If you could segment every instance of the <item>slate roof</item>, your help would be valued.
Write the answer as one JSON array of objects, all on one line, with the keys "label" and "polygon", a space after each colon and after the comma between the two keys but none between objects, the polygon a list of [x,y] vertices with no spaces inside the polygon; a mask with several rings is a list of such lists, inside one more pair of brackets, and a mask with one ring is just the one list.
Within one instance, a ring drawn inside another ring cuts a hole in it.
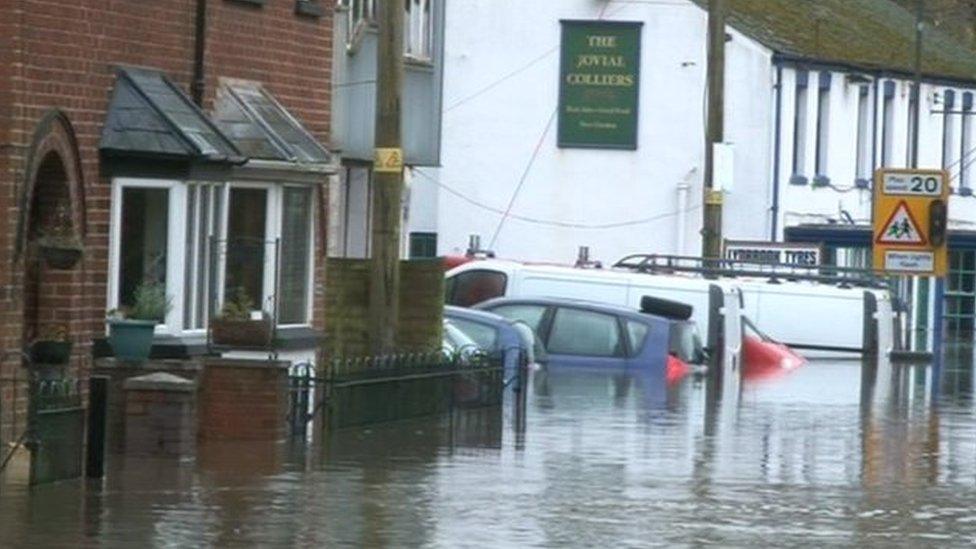
[{"label": "slate roof", "polygon": [[[915,47],[915,14],[890,0],[727,0],[729,25],[774,51],[787,57],[843,65],[861,69],[910,73],[914,71]],[[976,82],[976,53],[949,35],[926,25],[923,37],[923,73],[928,76]],[[701,7],[707,9],[708,0],[692,0]]]},{"label": "slate roof", "polygon": [[304,127],[297,119],[293,116],[260,85],[252,82],[235,81],[222,85],[218,90],[214,116],[216,124],[243,153],[254,159],[285,161],[306,164],[326,164],[331,162],[332,156]]},{"label": "slate roof", "polygon": [[152,157],[193,161],[206,161],[240,163],[246,160],[237,148],[180,89],[161,72],[146,69],[120,68],[118,73],[99,147],[107,155]]}]

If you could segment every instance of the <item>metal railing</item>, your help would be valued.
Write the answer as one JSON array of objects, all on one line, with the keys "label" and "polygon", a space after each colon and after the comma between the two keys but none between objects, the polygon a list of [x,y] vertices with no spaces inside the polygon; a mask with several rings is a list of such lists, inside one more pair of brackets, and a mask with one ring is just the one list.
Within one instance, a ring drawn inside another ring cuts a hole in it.
[{"label": "metal railing", "polygon": [[749,260],[736,260],[660,254],[634,254],[625,257],[613,265],[613,268],[628,269],[637,272],[660,274],[688,273],[714,277],[739,278],[765,278],[771,281],[806,281],[830,284],[878,288],[889,288],[888,280],[871,270],[843,267]]},{"label": "metal railing", "polygon": [[460,353],[450,354],[436,352],[400,354],[383,356],[332,359],[321,372],[307,362],[294,365],[290,371],[290,402],[289,423],[293,435],[303,435],[310,421],[321,418],[323,428],[334,428],[398,420],[442,413],[459,406],[477,407],[501,404],[504,390],[508,386],[501,357],[483,353]]}]

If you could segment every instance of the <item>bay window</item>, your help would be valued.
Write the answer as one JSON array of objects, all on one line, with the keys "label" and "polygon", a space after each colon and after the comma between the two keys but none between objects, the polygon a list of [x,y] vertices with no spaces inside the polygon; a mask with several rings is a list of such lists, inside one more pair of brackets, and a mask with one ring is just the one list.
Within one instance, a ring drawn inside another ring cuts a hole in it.
[{"label": "bay window", "polygon": [[141,282],[152,282],[164,285],[173,307],[156,331],[176,335],[206,330],[211,314],[219,312],[222,301],[242,289],[252,303],[253,311],[273,314],[277,307],[278,325],[307,325],[311,318],[314,236],[314,187],[264,183],[224,183],[167,181],[119,178],[113,181],[112,226],[108,304],[109,309],[132,305],[132,293]]}]

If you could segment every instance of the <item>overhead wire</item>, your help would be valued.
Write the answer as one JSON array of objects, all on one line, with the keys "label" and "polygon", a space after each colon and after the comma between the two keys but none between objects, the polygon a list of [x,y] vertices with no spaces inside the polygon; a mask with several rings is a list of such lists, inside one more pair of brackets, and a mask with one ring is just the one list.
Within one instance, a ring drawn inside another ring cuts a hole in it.
[{"label": "overhead wire", "polygon": [[[664,213],[642,218],[616,222],[602,223],[583,223],[549,220],[512,213],[508,213],[508,218],[536,225],[585,230],[604,230],[637,226],[695,211],[701,208],[700,204],[683,209]],[[468,196],[450,186],[438,180],[420,168],[413,168],[413,172],[443,190],[475,207],[499,215],[505,215],[505,210],[487,205]]]}]

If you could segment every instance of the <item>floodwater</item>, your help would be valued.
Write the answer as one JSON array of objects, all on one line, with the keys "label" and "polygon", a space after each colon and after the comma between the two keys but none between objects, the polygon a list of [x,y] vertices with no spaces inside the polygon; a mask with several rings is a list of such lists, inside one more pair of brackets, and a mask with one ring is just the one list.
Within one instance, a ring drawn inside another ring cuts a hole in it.
[{"label": "floodwater", "polygon": [[502,409],[458,411],[446,417],[349,430],[322,444],[202,446],[195,461],[115,459],[105,482],[67,482],[33,489],[8,488],[0,497],[0,547],[199,547],[203,546],[524,547],[612,546],[617,547],[911,546],[968,546],[976,543],[976,432],[971,353],[963,353],[944,371],[938,392],[933,390],[931,367],[880,365],[863,374],[861,362],[814,362],[783,377],[745,383],[740,394],[725,394],[703,379],[689,379],[665,393],[646,386],[644,379],[616,375],[536,373],[522,415],[509,403]]}]

